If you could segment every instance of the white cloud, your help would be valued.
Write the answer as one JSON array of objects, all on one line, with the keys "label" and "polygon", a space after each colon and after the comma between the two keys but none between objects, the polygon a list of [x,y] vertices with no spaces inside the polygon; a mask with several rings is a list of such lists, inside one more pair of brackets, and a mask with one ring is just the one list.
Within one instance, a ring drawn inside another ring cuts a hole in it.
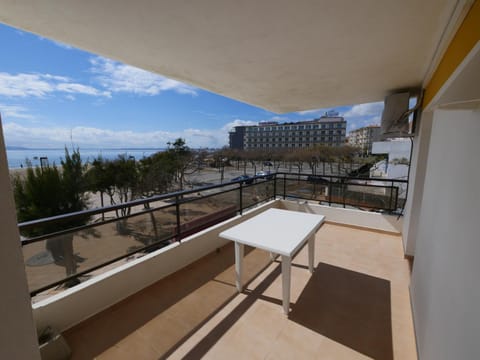
[{"label": "white cloud", "polygon": [[18,105],[14,105],[0,104],[0,113],[3,117],[3,119],[8,118],[30,119],[34,119],[33,115],[32,115],[28,113],[28,109],[22,106]]},{"label": "white cloud", "polygon": [[380,114],[383,110],[383,106],[384,106],[383,102],[374,102],[376,103],[372,103],[360,104],[352,106],[353,107],[342,115],[346,118],[352,117],[372,116],[376,116]]},{"label": "white cloud", "polygon": [[221,130],[222,131],[226,133],[227,133],[233,129],[234,127],[239,126],[258,125],[258,122],[254,121],[247,120],[235,119],[235,120],[224,125]]},{"label": "white cloud", "polygon": [[90,86],[74,82],[67,77],[48,74],[29,74],[25,73],[13,74],[2,72],[0,74],[0,95],[11,97],[35,97],[42,98],[55,93],[80,94],[95,96],[102,96],[109,97],[110,93],[106,91],[102,91]]},{"label": "white cloud", "polygon": [[89,60],[92,66],[91,72],[96,74],[96,80],[105,88],[112,92],[124,92],[150,96],[157,95],[165,91],[174,91],[180,94],[197,95],[197,89],[189,85],[134,67],[101,57],[96,57]]},{"label": "white cloud", "polygon": [[103,96],[110,97],[110,93],[108,92],[100,91],[90,86],[77,83],[59,83],[61,84],[57,84],[56,88],[58,91],[65,92],[71,94],[80,94],[96,96]]},{"label": "white cloud", "polygon": [[350,131],[363,127],[371,125],[376,125],[380,124],[381,116],[382,111],[384,106],[383,102],[376,102],[374,103],[370,103],[354,105],[348,110],[341,115],[346,118],[348,125],[348,131]]},{"label": "white cloud", "polygon": [[142,148],[149,147],[166,147],[166,144],[180,137],[186,139],[187,145],[193,148],[218,148],[228,144],[228,132],[235,126],[256,124],[256,122],[237,119],[218,129],[187,129],[180,131],[150,131],[146,132],[132,131],[117,131],[106,129],[79,126],[71,128],[61,127],[29,127],[13,122],[3,124],[5,138],[9,146],[15,146],[47,148],[57,148],[73,142],[81,148],[136,147]]}]

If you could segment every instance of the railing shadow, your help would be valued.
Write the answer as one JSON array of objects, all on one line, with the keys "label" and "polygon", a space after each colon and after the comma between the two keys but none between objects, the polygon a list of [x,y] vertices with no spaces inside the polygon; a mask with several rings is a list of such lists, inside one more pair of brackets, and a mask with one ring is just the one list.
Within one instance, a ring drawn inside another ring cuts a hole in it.
[{"label": "railing shadow", "polygon": [[389,281],[349,270],[324,263],[320,263],[313,274],[297,301],[292,306],[289,319],[318,333],[374,359],[391,360],[393,356],[390,286]]}]

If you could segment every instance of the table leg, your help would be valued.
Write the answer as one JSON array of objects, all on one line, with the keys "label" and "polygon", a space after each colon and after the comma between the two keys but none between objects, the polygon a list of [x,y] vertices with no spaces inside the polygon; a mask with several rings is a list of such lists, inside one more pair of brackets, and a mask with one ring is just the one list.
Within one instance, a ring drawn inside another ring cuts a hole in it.
[{"label": "table leg", "polygon": [[283,304],[284,314],[288,315],[290,303],[290,288],[291,280],[290,276],[291,272],[291,258],[288,256],[283,256],[282,254],[282,280]]},{"label": "table leg", "polygon": [[238,292],[242,292],[242,275],[243,265],[244,249],[244,245],[237,242],[235,242],[235,261],[236,281],[236,285]]},{"label": "table leg", "polygon": [[315,235],[312,235],[308,240],[308,253],[309,269],[310,273],[313,273],[314,269],[314,263],[315,243]]}]

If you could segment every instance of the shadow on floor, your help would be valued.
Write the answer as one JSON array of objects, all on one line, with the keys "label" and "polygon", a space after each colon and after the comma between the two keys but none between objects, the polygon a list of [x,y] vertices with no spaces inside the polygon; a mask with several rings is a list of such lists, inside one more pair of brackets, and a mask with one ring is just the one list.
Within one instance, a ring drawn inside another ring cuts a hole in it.
[{"label": "shadow on floor", "polygon": [[[218,252],[214,252],[122,301],[65,332],[64,335],[72,349],[72,359],[92,359],[109,349],[118,346],[121,341],[149,323],[156,322],[160,325],[167,319],[179,319],[172,322],[166,322],[163,331],[168,332],[168,339],[156,346],[163,348],[164,353],[169,354],[202,325],[207,321],[237,294],[234,279],[234,257],[233,244],[228,244]],[[265,266],[269,264],[268,254],[262,254],[247,247],[245,253],[248,264],[249,257],[252,264],[246,268],[246,282],[250,281],[263,271]],[[180,319],[183,309],[193,311],[194,317],[188,314]],[[158,333],[159,337],[165,336]]]},{"label": "shadow on floor", "polygon": [[389,360],[393,359],[390,288],[389,281],[320,262],[296,303],[292,305],[292,309],[289,315],[289,319],[318,333],[372,358]]},{"label": "shadow on floor", "polygon": [[203,358],[207,353],[222,337],[249,309],[258,299],[274,302],[281,306],[283,301],[272,298],[263,296],[262,294],[272,283],[275,279],[281,275],[281,265],[277,265],[273,271],[257,286],[252,290],[245,290],[244,292],[248,294],[235,309],[222,319],[219,324],[214,327],[210,332],[183,357],[183,360],[193,360]]}]

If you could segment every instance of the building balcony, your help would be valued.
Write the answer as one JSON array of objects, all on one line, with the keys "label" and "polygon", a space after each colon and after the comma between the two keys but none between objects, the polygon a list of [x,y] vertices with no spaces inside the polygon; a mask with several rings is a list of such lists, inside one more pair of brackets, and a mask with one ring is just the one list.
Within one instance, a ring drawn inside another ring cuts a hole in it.
[{"label": "building balcony", "polygon": [[[347,358],[404,359],[417,358],[409,298],[410,264],[404,257],[400,232],[402,219],[392,215],[356,210],[344,200],[335,207],[320,205],[318,199],[327,196],[333,204],[340,199],[336,186],[312,182],[297,176],[277,175],[273,179],[258,181],[252,184],[232,183],[196,191],[193,198],[190,192],[165,195],[162,199],[151,199],[146,210],[140,207],[146,200],[130,205],[132,214],[120,219],[100,220],[101,212],[90,228],[74,230],[73,245],[75,256],[80,260],[76,274],[65,277],[64,263],[28,266],[33,253],[40,251],[49,237],[28,240],[24,245],[27,273],[33,296],[33,312],[39,334],[48,326],[61,331],[72,351],[72,359],[171,358],[290,358],[295,355],[305,358]],[[233,244],[218,237],[220,232],[271,207],[324,214],[327,221],[316,234],[315,273],[309,274],[306,249],[301,250],[292,261],[292,284],[290,312],[287,318],[282,311],[281,268],[279,260],[272,261],[268,253],[247,247],[244,261],[246,286],[242,293],[236,293]],[[80,284],[67,289],[58,287],[70,277],[80,279]],[[209,210],[207,217],[199,214],[205,206],[218,206],[218,211]],[[155,232],[161,241],[152,243],[145,240]],[[311,197],[312,193],[318,198],[309,203],[300,197]],[[31,226],[35,224],[22,224],[20,229]],[[117,259],[120,252],[127,255]]]},{"label": "building balcony", "polygon": [[404,259],[400,236],[371,230],[327,223],[318,232],[316,238],[315,271],[312,276],[307,269],[307,253],[305,248],[293,259],[291,309],[287,318],[283,313],[281,303],[281,267],[279,261],[271,262],[268,254],[259,250],[247,249],[244,261],[248,283],[243,293],[237,293],[235,284],[233,244],[229,243],[208,255],[66,331],[64,335],[73,352],[72,359],[156,359],[160,358],[265,359],[341,359],[415,359],[416,354],[408,287],[410,276],[409,262]]}]

